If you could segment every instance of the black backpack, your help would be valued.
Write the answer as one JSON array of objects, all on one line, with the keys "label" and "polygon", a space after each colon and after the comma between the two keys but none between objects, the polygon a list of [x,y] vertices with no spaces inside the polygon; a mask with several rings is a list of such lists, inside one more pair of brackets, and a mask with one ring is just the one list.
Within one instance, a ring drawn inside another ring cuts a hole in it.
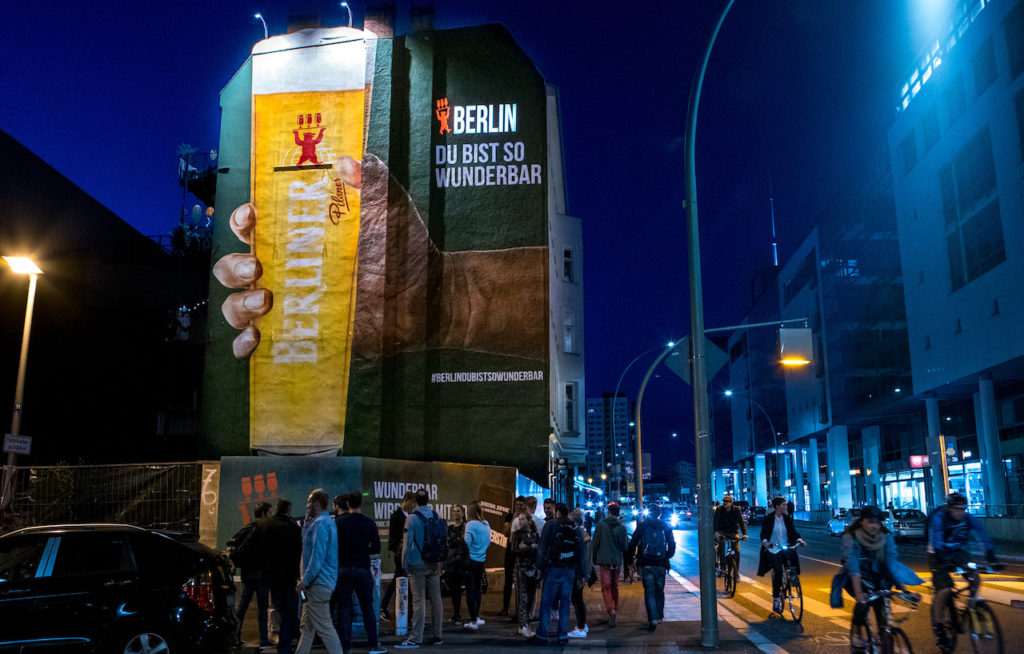
[{"label": "black backpack", "polygon": [[647,560],[660,560],[668,557],[668,550],[666,536],[664,528],[659,524],[647,524],[641,539],[641,556]]},{"label": "black backpack", "polygon": [[568,567],[573,567],[576,563],[577,549],[580,543],[580,536],[578,531],[573,525],[566,523],[559,523],[556,529],[553,546],[549,553],[549,563],[559,566]]},{"label": "black backpack", "polygon": [[447,524],[445,520],[439,517],[433,510],[430,518],[426,518],[417,511],[413,513],[425,522],[424,531],[424,541],[420,549],[423,560],[428,563],[437,563],[446,561],[448,554]]},{"label": "black backpack", "polygon": [[259,552],[252,536],[255,529],[255,521],[242,527],[227,543],[228,556],[234,566],[240,568],[247,568],[259,566],[260,561]]}]

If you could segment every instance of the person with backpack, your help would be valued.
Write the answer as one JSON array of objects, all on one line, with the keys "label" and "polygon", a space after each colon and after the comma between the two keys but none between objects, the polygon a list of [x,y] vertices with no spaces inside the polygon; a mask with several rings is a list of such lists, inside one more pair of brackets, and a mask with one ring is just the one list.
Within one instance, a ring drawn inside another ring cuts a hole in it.
[{"label": "person with backpack", "polygon": [[277,647],[278,654],[290,654],[293,639],[299,632],[298,595],[295,590],[299,575],[302,546],[301,530],[290,514],[292,503],[287,499],[279,498],[273,515],[260,522],[256,531],[263,553],[263,568],[264,580],[270,588],[270,603],[280,616],[280,628]]},{"label": "person with backpack", "polygon": [[557,637],[560,645],[568,644],[568,621],[572,589],[574,585],[584,585],[584,558],[585,554],[582,535],[569,517],[569,509],[565,503],[555,503],[555,517],[544,525],[538,548],[538,561],[543,573],[543,584],[541,598],[540,617],[534,640],[538,644],[547,644],[548,639],[549,617],[554,604],[558,604],[558,626]]},{"label": "person with backpack", "polygon": [[519,510],[512,524],[512,535],[509,549],[513,552],[515,564],[515,583],[517,591],[516,605],[519,628],[518,632],[525,638],[531,638],[536,634],[529,626],[529,620],[534,608],[537,588],[540,581],[540,571],[537,561],[537,555],[540,539],[540,531],[533,515],[528,512],[525,503],[521,505],[517,502]]},{"label": "person with backpack", "polygon": [[236,641],[240,647],[243,643],[241,636],[244,618],[254,594],[257,600],[258,631],[260,639],[260,648],[270,648],[272,644],[269,639],[268,626],[269,587],[262,573],[262,551],[259,538],[255,535],[257,527],[270,514],[271,504],[262,501],[253,510],[253,521],[241,528],[228,542],[228,556],[234,566],[239,568],[242,582],[242,591],[236,611],[237,624]]},{"label": "person with backpack", "polygon": [[428,598],[431,604],[433,624],[433,645],[443,645],[443,606],[440,588],[440,564],[447,559],[447,524],[437,513],[428,506],[429,497],[425,489],[419,489],[415,496],[416,509],[408,516],[405,526],[402,559],[402,567],[408,572],[414,616],[409,636],[395,647],[402,649],[418,648],[422,642],[425,623],[425,606]]},{"label": "person with backpack", "polygon": [[675,552],[675,543],[671,527],[661,519],[662,510],[660,505],[655,504],[648,507],[649,515],[635,530],[628,547],[628,557],[636,562],[644,589],[645,603],[648,619],[648,626],[651,631],[655,630],[659,622],[663,620],[665,599],[664,590],[666,573],[670,566],[670,560]]},{"label": "person with backpack", "polygon": [[626,530],[620,519],[620,506],[613,502],[608,504],[608,515],[598,522],[595,528],[592,543],[593,559],[598,568],[598,574],[605,608],[608,615],[608,625],[615,628],[618,603],[618,583],[619,573],[624,561],[624,556],[629,540]]},{"label": "person with backpack", "polygon": [[[949,647],[942,614],[954,585],[950,572],[957,567],[966,569],[971,557],[968,547],[972,531],[984,547],[987,562],[994,564],[997,560],[990,536],[978,520],[966,512],[967,500],[964,495],[954,492],[949,495],[945,505],[932,513],[929,517],[926,530],[928,561],[935,593],[932,604],[932,626],[939,648],[944,651]],[[978,583],[977,571],[969,571],[968,581],[972,584]]]},{"label": "person with backpack", "polygon": [[490,525],[482,519],[481,505],[477,500],[469,504],[467,508],[469,520],[466,525],[465,532],[465,542],[469,551],[469,558],[466,577],[466,601],[470,619],[462,625],[466,628],[475,630],[486,622],[480,618],[480,611],[483,577],[485,573],[485,561],[487,548],[490,544]]}]

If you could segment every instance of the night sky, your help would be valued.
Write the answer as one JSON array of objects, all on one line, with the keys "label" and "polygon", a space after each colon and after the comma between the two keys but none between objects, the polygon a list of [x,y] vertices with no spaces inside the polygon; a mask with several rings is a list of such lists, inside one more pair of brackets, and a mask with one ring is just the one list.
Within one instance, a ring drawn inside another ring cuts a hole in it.
[{"label": "night sky", "polygon": [[[688,95],[696,63],[724,0],[606,2],[566,0],[435,0],[436,29],[497,22],[505,24],[548,81],[560,89],[569,212],[582,220],[584,237],[586,392],[590,397],[613,391],[625,365],[641,352],[687,333],[689,321],[682,144]],[[757,268],[770,263],[769,180],[774,194],[782,262],[847,178],[886,152],[886,132],[893,119],[898,81],[951,5],[951,0],[737,0],[719,36],[704,85],[697,139],[697,163],[706,327],[738,324],[749,303],[750,278]],[[5,9],[0,127],[144,234],[168,234],[179,221],[182,189],[176,184],[177,146],[187,142],[203,152],[218,147],[219,93],[263,33],[253,14],[262,11],[272,35],[285,32],[288,13],[320,12],[326,25],[345,24],[345,12],[336,2],[222,1],[166,3],[18,3]],[[691,390],[665,369],[644,397],[644,441],[654,453],[655,472],[665,472],[676,459],[693,457]],[[626,375],[622,390],[633,397],[648,363],[645,358]],[[358,24],[364,5],[351,1]]]}]

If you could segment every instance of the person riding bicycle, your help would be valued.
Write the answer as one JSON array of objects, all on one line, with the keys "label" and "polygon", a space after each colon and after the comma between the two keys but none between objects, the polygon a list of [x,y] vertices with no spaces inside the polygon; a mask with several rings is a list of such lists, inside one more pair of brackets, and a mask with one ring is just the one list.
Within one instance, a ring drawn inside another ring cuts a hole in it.
[{"label": "person riding bicycle", "polygon": [[[733,504],[734,498],[730,495],[725,495],[720,506],[715,509],[713,523],[717,557],[717,573],[721,574],[725,563],[724,557],[725,551],[724,541],[727,539],[735,541],[739,539],[741,530],[743,540],[747,540],[747,525],[741,510]],[[739,545],[737,541],[734,546],[738,562],[739,552]]]},{"label": "person riding bicycle", "polygon": [[[971,557],[967,548],[972,530],[984,547],[987,561],[992,564],[997,561],[990,536],[977,519],[966,512],[967,500],[962,494],[954,492],[948,496],[945,506],[933,512],[928,521],[928,560],[934,588],[934,595],[932,607],[932,628],[940,649],[945,649],[948,645],[946,632],[942,625],[944,608],[947,604],[954,585],[950,572],[957,567],[965,568]],[[968,582],[977,583],[976,572]]]},{"label": "person riding bicycle", "polygon": [[768,548],[780,546],[793,546],[804,542],[796,530],[793,519],[788,513],[785,498],[776,496],[771,503],[775,511],[766,515],[760,534],[762,546],[757,574],[763,577],[769,570],[773,571],[772,581],[773,611],[780,614],[782,610],[781,585],[784,566],[787,563],[793,567],[798,575],[800,571],[799,559],[794,549],[773,552]]},{"label": "person riding bicycle", "polygon": [[[897,546],[890,532],[883,524],[883,513],[877,506],[866,506],[861,509],[859,517],[843,531],[841,564],[846,567],[849,575],[844,588],[857,602],[854,608],[852,623],[856,627],[866,623],[869,606],[866,602],[871,590],[887,590],[894,585],[901,591],[909,593],[915,601],[920,601],[920,594],[907,592],[906,585],[916,585],[924,582],[911,569],[899,562]],[[854,652],[863,651],[866,644],[859,641],[859,632],[854,628],[851,632],[851,647]],[[878,623],[883,623],[882,606],[876,601],[875,610]]]}]

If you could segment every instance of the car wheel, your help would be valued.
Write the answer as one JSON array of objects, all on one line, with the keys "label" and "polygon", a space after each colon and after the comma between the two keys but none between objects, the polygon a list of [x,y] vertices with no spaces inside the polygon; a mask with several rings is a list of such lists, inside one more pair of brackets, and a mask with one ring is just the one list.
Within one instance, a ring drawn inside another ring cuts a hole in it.
[{"label": "car wheel", "polygon": [[175,654],[180,650],[174,643],[173,639],[166,629],[152,626],[141,626],[123,633],[117,640],[116,647],[113,651],[117,654]]}]

